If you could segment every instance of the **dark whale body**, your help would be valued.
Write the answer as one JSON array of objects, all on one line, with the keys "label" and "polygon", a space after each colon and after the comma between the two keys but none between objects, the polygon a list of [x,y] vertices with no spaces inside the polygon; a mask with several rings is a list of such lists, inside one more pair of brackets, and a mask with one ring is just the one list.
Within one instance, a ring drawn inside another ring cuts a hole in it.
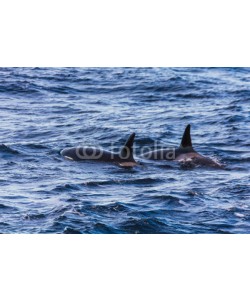
[{"label": "dark whale body", "polygon": [[88,147],[81,147],[67,148],[61,151],[61,155],[67,159],[78,161],[86,161],[88,160],[100,162],[114,163],[124,167],[132,167],[138,164],[135,162],[133,155],[133,146],[135,135],[133,132],[130,136],[123,147],[119,153],[116,153],[101,149],[102,148]]},{"label": "dark whale body", "polygon": [[188,125],[186,128],[184,133],[182,139],[180,146],[178,148],[170,149],[172,150],[167,149],[163,149],[152,151],[143,154],[144,158],[151,160],[173,160],[178,161],[182,163],[191,163],[191,165],[195,165],[212,167],[217,168],[222,168],[223,166],[217,162],[208,157],[205,157],[195,151],[192,145],[191,135],[190,133],[191,125]]}]

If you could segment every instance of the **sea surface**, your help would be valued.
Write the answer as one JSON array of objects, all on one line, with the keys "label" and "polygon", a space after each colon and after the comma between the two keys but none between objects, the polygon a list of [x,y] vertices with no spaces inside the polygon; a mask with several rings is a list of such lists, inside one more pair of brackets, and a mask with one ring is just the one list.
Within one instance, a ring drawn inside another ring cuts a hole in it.
[{"label": "sea surface", "polygon": [[[0,233],[134,233],[164,234],[203,233],[250,233],[250,180],[249,176],[250,162],[250,68],[0,68]],[[191,124],[193,146],[199,153],[211,157],[226,166],[222,169],[184,166],[175,162],[161,162],[147,161],[140,157],[142,149],[152,149],[156,143],[165,146],[179,146],[185,126]],[[136,133],[135,151],[136,159],[142,164],[132,169],[124,168],[111,164],[92,162],[77,162],[66,160],[59,153],[66,147],[90,145],[118,151],[132,132]]]}]

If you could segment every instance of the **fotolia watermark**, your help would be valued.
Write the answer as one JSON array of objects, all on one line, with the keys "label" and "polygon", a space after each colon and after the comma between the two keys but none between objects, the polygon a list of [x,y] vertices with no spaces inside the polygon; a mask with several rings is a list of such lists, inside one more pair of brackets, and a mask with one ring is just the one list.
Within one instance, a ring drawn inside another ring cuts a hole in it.
[{"label": "fotolia watermark", "polygon": [[134,143],[132,151],[129,147],[123,146],[118,148],[115,143],[111,143],[110,146],[104,149],[103,147],[97,145],[79,146],[75,148],[76,154],[77,157],[82,160],[96,160],[101,159],[107,157],[107,159],[114,159],[127,160],[132,157],[139,157],[147,159],[170,160],[174,160],[176,156],[176,149],[173,147],[167,147],[160,144],[156,142],[152,147],[146,146],[138,146]]}]

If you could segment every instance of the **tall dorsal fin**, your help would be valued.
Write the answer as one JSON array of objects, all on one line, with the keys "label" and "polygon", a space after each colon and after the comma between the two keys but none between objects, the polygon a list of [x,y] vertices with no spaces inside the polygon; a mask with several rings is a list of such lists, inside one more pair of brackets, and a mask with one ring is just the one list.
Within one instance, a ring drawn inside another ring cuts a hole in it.
[{"label": "tall dorsal fin", "polygon": [[192,147],[192,143],[190,131],[191,127],[190,123],[186,128],[183,135],[180,147],[182,148],[191,147]]},{"label": "tall dorsal fin", "polygon": [[134,160],[133,155],[133,146],[135,135],[135,133],[132,133],[129,137],[121,150],[120,155],[121,153],[121,158],[127,159]]}]

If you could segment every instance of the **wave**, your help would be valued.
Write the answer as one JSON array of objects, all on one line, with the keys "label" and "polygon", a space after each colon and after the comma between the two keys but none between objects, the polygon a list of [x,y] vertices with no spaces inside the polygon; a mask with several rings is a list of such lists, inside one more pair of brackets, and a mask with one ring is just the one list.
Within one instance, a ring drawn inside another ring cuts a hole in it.
[{"label": "wave", "polygon": [[33,84],[32,84],[28,81],[18,81],[20,82],[12,83],[0,82],[0,93],[12,95],[17,95],[17,94],[30,96],[31,95],[39,95],[39,96],[43,94],[42,91],[43,90],[40,86]]},{"label": "wave", "polygon": [[83,185],[91,187],[101,186],[112,185],[134,185],[147,185],[156,183],[160,183],[162,180],[158,178],[139,178],[135,179],[121,179],[111,180],[93,181],[88,181],[83,183]]},{"label": "wave", "polygon": [[13,149],[9,146],[7,146],[4,144],[0,144],[0,153],[5,153],[12,154],[16,155],[20,153],[18,151]]}]

